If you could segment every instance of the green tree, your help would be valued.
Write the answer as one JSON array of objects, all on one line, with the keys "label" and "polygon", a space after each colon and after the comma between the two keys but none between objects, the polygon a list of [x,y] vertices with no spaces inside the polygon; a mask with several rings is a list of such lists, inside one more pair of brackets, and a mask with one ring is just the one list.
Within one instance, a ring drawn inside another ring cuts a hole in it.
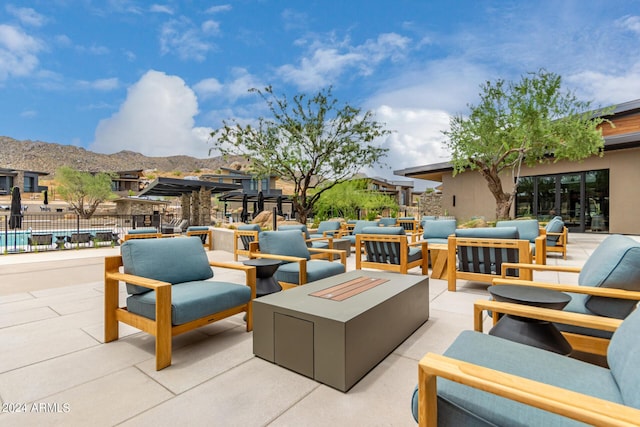
[{"label": "green tree", "polygon": [[340,106],[332,94],[331,88],[322,90],[312,96],[296,94],[290,103],[286,96],[277,97],[270,86],[262,90],[250,89],[260,96],[267,105],[272,117],[268,118],[260,117],[255,127],[250,124],[244,126],[235,120],[223,121],[223,127],[211,133],[213,145],[225,156],[239,155],[250,159],[252,171],[259,176],[277,176],[294,184],[292,202],[298,221],[305,223],[321,195],[336,185],[349,179],[363,168],[372,166],[383,158],[388,150],[375,145],[373,141],[391,132],[384,129],[383,125],[373,120],[373,113],[346,104]]},{"label": "green tree", "polygon": [[[469,170],[477,170],[485,179],[496,201],[496,215],[498,219],[508,218],[516,194],[521,165],[532,166],[539,163],[562,160],[577,161],[593,155],[602,155],[604,143],[598,124],[608,121],[603,117],[608,111],[593,112],[590,102],[579,101],[571,91],[561,91],[561,76],[540,69],[537,73],[528,73],[517,83],[500,80],[481,85],[480,102],[477,106],[469,105],[470,113],[468,117],[457,115],[451,118],[449,131],[442,132],[449,138],[445,143],[451,151],[454,174]],[[504,191],[501,176],[504,170],[510,170],[515,180],[513,190],[508,193]]]},{"label": "green tree", "polygon": [[368,179],[353,179],[336,185],[324,192],[314,205],[314,212],[317,217],[324,219],[335,216],[352,219],[356,218],[359,210],[366,210],[369,215],[378,215],[385,209],[398,210],[398,205],[394,198],[376,191],[368,190]]},{"label": "green tree", "polygon": [[112,175],[106,173],[100,173],[94,174],[78,171],[66,166],[62,166],[56,172],[57,190],[59,195],[64,199],[77,214],[86,219],[90,218],[98,207],[100,203],[115,197],[111,190]]}]

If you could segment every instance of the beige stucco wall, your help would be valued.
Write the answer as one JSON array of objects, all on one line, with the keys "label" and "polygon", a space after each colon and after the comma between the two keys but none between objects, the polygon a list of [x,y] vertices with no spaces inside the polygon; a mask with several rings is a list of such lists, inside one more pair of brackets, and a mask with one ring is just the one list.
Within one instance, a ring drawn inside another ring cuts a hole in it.
[{"label": "beige stucco wall", "polygon": [[[640,222],[637,214],[640,210],[640,148],[633,148],[606,152],[603,157],[592,157],[580,162],[563,161],[555,163],[539,165],[534,168],[523,168],[521,176],[540,175],[606,169],[610,170],[610,206],[609,233],[640,234]],[[459,220],[464,221],[474,216],[483,216],[487,219],[495,219],[495,199],[488,189],[486,182],[478,172],[472,171],[459,174],[454,177],[449,173],[443,176],[443,209],[447,210],[450,215],[455,215]],[[503,176],[503,188],[508,192],[512,187],[513,180],[510,173]],[[456,207],[453,206],[453,195],[456,195]]]}]

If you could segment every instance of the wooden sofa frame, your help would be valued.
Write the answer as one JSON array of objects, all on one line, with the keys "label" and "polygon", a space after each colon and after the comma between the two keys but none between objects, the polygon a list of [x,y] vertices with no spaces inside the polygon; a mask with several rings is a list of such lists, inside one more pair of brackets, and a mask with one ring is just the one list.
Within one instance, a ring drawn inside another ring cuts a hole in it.
[{"label": "wooden sofa frame", "polygon": [[[421,275],[428,275],[428,243],[425,241],[410,243],[408,241],[409,235],[373,234],[358,234],[356,237],[356,244],[355,248],[356,260],[355,269],[360,270],[363,268],[369,268],[397,272],[403,274],[407,274],[408,270],[418,266],[421,267]],[[363,254],[366,258],[366,242],[378,242],[385,243],[389,245],[394,244],[399,245],[400,263],[396,264],[368,261],[363,258]],[[408,251],[411,246],[421,246],[422,256],[418,261],[408,262]]]},{"label": "wooden sofa frame", "polygon": [[250,251],[248,248],[247,250],[243,249],[244,245],[243,243],[242,249],[237,242],[242,238],[242,236],[251,237],[253,242],[258,241],[258,237],[259,231],[255,230],[234,230],[234,261],[238,261],[238,256],[241,255],[246,257],[250,257]]},{"label": "wooden sofa frame", "polygon": [[545,240],[546,253],[552,252],[557,253],[561,253],[564,259],[566,260],[567,249],[568,237],[568,230],[565,225],[561,233],[548,232],[543,228],[540,229],[541,235],[550,236],[558,236],[555,246],[547,244],[546,239]]},{"label": "wooden sofa frame", "polygon": [[[252,300],[256,298],[256,267],[224,262],[209,261],[209,265],[213,267],[229,268],[244,271],[246,275],[246,285],[251,288],[251,300],[246,304],[206,316],[181,325],[172,326],[171,319],[171,296],[172,284],[143,277],[120,272],[123,262],[121,256],[110,256],[105,258],[105,280],[104,284],[105,300],[104,313],[105,317],[104,334],[106,343],[119,339],[118,321],[127,324],[150,334],[156,338],[155,346],[156,370],[160,370],[171,365],[172,343],[172,337],[191,330],[234,315],[246,311],[246,329],[249,333],[252,329]],[[126,307],[119,307],[119,282],[123,282],[148,288],[156,292],[155,320],[129,312]]]},{"label": "wooden sofa frame", "polygon": [[202,240],[202,236],[206,236],[203,241],[203,246],[209,250],[213,250],[213,233],[211,229],[206,230],[187,230],[186,235],[190,237],[191,236],[199,236]]},{"label": "wooden sofa frame", "polygon": [[[419,425],[433,427],[438,426],[437,411],[437,377],[443,378],[570,418],[590,425],[613,426],[635,426],[640,418],[640,410],[558,387],[440,355],[429,353],[419,361],[419,379],[418,412]],[[529,306],[492,301],[480,300],[474,303],[474,330],[482,332],[482,317],[485,310],[502,313],[611,331],[615,331],[622,322],[621,320]]]},{"label": "wooden sofa frame", "polygon": [[[502,249],[518,250],[518,261],[524,263],[531,264],[532,260],[532,255],[529,240],[507,239],[499,239],[468,237],[457,237],[452,235],[448,239],[448,262],[447,269],[448,290],[452,292],[456,291],[456,283],[457,279],[463,279],[473,281],[483,282],[491,284],[494,278],[498,277],[499,271],[494,274],[490,274],[474,272],[459,271],[457,261],[457,251],[459,247],[472,247]],[[520,277],[526,280],[531,280],[531,270],[520,271]]]}]

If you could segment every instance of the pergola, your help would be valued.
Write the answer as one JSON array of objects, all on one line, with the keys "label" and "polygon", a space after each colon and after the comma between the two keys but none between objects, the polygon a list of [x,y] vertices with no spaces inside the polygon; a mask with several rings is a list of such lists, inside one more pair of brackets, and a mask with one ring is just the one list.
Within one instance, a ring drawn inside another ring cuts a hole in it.
[{"label": "pergola", "polygon": [[181,197],[182,214],[182,218],[189,220],[190,225],[208,225],[210,221],[211,197],[212,194],[218,194],[240,189],[241,184],[222,183],[207,181],[181,179],[160,177],[155,180],[139,194],[139,196],[176,197]]}]

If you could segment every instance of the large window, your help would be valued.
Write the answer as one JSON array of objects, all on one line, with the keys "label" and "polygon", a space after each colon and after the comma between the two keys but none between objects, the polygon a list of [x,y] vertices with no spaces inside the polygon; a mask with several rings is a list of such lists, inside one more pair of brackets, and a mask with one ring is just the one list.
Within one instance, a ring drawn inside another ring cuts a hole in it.
[{"label": "large window", "polygon": [[538,176],[522,177],[518,183],[516,198],[516,217],[535,217],[541,221],[547,221],[557,215],[561,216],[569,229],[576,231],[607,231],[609,219],[609,171],[604,170]]}]

